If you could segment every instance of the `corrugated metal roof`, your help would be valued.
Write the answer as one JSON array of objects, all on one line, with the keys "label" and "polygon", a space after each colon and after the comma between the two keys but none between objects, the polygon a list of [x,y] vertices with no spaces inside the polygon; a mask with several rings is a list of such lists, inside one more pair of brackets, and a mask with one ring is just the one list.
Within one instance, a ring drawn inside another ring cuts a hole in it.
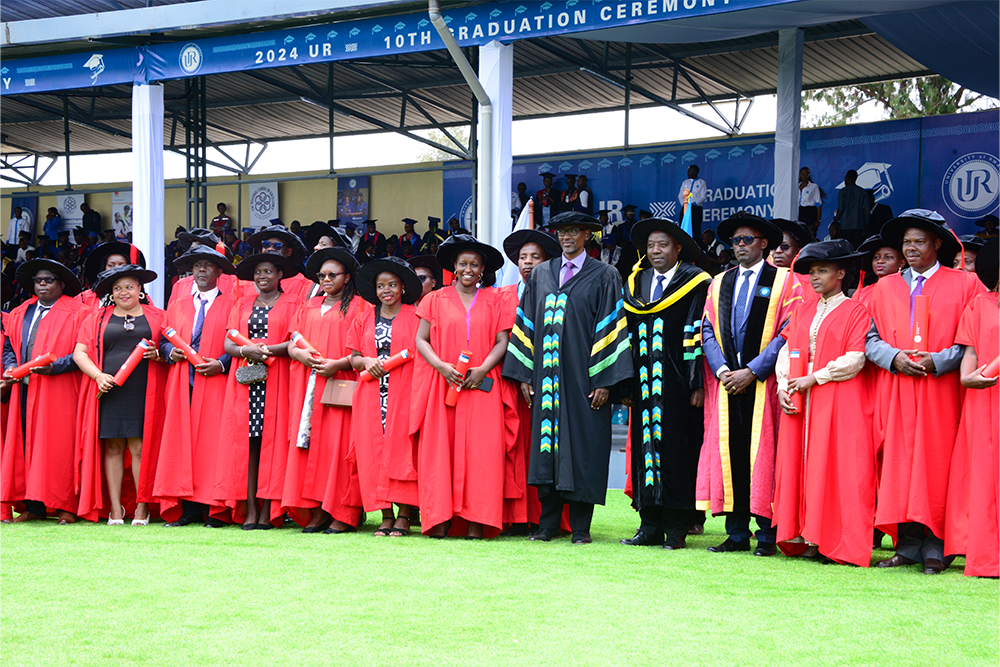
[{"label": "corrugated metal roof", "polygon": [[[333,64],[336,135],[372,132],[401,127],[410,130],[471,122],[473,103],[471,92],[445,52],[429,52]],[[632,44],[632,106],[641,107],[666,102],[680,104],[700,101],[703,94],[714,101],[776,92],[777,32],[721,42],[676,45]],[[328,65],[317,64],[207,76],[208,138],[215,143],[325,136],[328,132]],[[559,37],[519,41],[514,46],[514,118],[521,119],[623,108],[627,44]],[[808,89],[926,74],[926,69],[854,20],[806,29],[803,87]],[[68,92],[72,124],[71,148],[74,153],[128,150],[131,112],[131,87],[124,85]],[[0,149],[4,154],[30,152],[53,154],[63,152],[62,95],[37,94],[24,96],[5,96],[0,111]],[[180,146],[184,141],[185,81],[165,82],[166,110],[165,143]],[[417,107],[433,117],[433,124]]]}]

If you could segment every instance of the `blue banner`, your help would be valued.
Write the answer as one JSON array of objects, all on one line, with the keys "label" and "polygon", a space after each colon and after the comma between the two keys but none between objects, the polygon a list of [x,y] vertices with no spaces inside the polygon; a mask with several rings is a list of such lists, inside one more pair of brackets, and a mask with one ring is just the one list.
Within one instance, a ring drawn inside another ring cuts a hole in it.
[{"label": "blue banner", "polygon": [[[810,167],[813,179],[825,192],[820,235],[825,235],[837,205],[837,195],[849,168],[859,171],[858,185],[875,190],[876,200],[890,206],[895,214],[917,207],[939,211],[959,235],[976,232],[974,221],[989,213],[997,214],[1000,192],[1000,166],[996,139],[1000,126],[1000,111],[990,111],[809,130],[802,133],[801,165]],[[523,180],[530,195],[542,188],[541,172],[556,173],[555,188],[566,189],[565,174],[586,174],[595,200],[594,209],[610,209],[609,222],[616,223],[623,219],[622,207],[630,203],[665,219],[680,219],[680,187],[691,164],[697,165],[708,186],[702,228],[716,229],[718,223],[742,209],[769,219],[773,217],[774,135],[758,135],[751,138],[719,140],[634,150],[624,157],[620,151],[558,155],[514,161],[511,189]],[[445,170],[443,181],[443,211],[445,218],[456,214],[467,228],[472,229],[471,168]]]},{"label": "blue banner", "polygon": [[353,176],[338,177],[337,216],[343,225],[347,223],[359,224],[369,219],[369,176]]},{"label": "blue banner", "polygon": [[[444,45],[425,11],[404,15],[369,18],[288,29],[89,53],[72,56],[9,61],[5,66],[2,90],[4,94],[59,90],[136,81],[148,82],[237,71],[376,57],[444,49]],[[697,17],[782,4],[798,0],[600,0],[522,1],[514,0],[447,9],[441,13],[460,46],[478,46],[497,40],[507,43],[517,40]],[[103,60],[103,64],[95,64],[94,58]]]}]

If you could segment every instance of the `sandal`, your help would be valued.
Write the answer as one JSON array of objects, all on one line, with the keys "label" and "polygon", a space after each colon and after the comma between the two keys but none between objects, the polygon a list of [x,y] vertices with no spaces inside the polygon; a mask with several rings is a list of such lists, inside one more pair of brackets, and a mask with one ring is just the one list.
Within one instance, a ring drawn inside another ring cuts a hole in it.
[{"label": "sandal", "polygon": [[150,521],[150,511],[147,506],[146,518],[141,519],[134,517],[131,523],[132,526],[148,526]]},{"label": "sandal", "polygon": [[380,528],[375,530],[373,534],[376,537],[388,537],[393,529],[390,528]]},{"label": "sandal", "polygon": [[440,535],[428,534],[429,538],[442,540],[447,537],[450,530],[452,524],[452,520],[450,519],[444,523],[444,532]]},{"label": "sandal", "polygon": [[112,519],[109,514],[107,525],[112,526],[120,525],[124,525],[124,519],[125,509],[126,508],[122,507],[122,519]]},{"label": "sandal", "polygon": [[[404,537],[408,536],[410,532],[408,528],[399,528],[394,525],[389,534],[389,537]],[[410,523],[410,518],[405,516],[397,516],[396,522],[401,520],[405,520],[409,526]]]}]

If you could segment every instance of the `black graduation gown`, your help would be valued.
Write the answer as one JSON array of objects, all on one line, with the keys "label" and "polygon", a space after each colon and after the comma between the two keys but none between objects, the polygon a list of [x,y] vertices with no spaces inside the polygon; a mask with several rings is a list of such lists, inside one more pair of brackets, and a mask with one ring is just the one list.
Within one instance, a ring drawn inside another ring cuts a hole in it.
[{"label": "black graduation gown", "polygon": [[532,408],[532,440],[528,479],[530,485],[556,490],[563,499],[603,505],[606,497],[610,449],[612,408],[610,399],[599,411],[591,409],[589,395],[594,389],[609,388],[612,398],[628,387],[621,386],[633,376],[620,276],[612,267],[587,257],[581,270],[560,289],[558,279],[563,258],[557,257],[536,268],[532,273],[522,295],[502,374],[510,380],[531,383],[534,389]]},{"label": "black graduation gown", "polygon": [[654,505],[678,509],[694,509],[698,462],[704,433],[703,408],[690,406],[691,393],[702,386],[701,320],[711,276],[690,263],[680,263],[660,299],[650,304],[650,268],[632,273],[626,284],[625,303],[632,340],[632,356],[637,375],[633,382],[630,427],[632,505],[637,511]]}]

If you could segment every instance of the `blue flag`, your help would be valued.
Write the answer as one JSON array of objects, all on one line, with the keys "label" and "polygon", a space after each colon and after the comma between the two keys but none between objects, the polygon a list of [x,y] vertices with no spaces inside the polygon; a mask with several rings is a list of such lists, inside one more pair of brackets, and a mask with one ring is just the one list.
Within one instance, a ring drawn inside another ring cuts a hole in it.
[{"label": "blue flag", "polygon": [[686,197],[687,201],[685,205],[682,220],[680,226],[683,231],[690,235],[693,235],[693,226],[690,199],[690,194],[686,192]]}]

